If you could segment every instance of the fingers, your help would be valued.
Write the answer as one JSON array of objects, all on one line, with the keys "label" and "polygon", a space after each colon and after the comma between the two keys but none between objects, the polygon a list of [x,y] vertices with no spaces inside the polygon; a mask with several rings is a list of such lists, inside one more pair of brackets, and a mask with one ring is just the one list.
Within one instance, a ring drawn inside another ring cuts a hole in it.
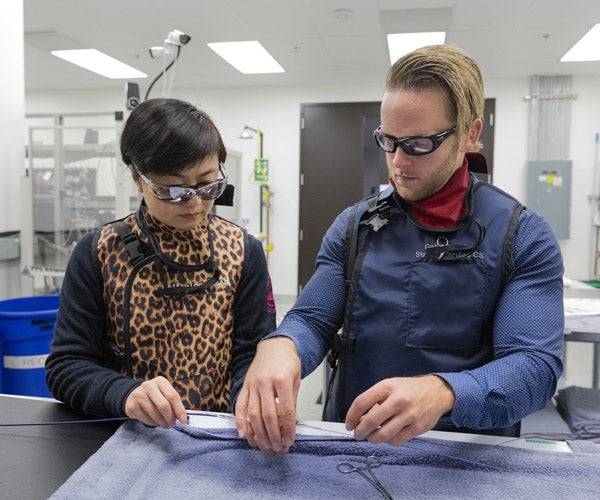
[{"label": "fingers", "polygon": [[372,444],[387,443],[396,446],[400,445],[423,432],[418,430],[418,426],[408,420],[406,414],[393,415],[390,411],[386,411],[383,407],[376,405],[359,423],[355,430],[355,436],[357,440],[366,440]]},{"label": "fingers", "polygon": [[295,441],[296,437],[296,424],[298,420],[296,409],[296,401],[297,391],[287,385],[282,384],[280,389],[270,390],[264,390],[260,393],[255,395],[251,400],[248,413],[249,423],[253,430],[258,447],[264,452],[270,450],[276,453],[286,453]]},{"label": "fingers", "polygon": [[252,428],[254,432],[256,442],[261,451],[266,452],[271,450],[276,453],[281,452],[282,448],[281,430],[279,421],[278,406],[276,402],[276,394],[272,388],[266,388],[259,392],[256,391],[252,393],[249,400],[248,409],[249,424]]},{"label": "fingers", "polygon": [[239,437],[244,438],[248,438],[251,428],[249,425],[249,418],[247,413],[249,393],[245,384],[240,391],[235,408],[235,422]]},{"label": "fingers", "polygon": [[390,433],[392,432],[393,424],[400,424],[401,417],[398,415],[394,415],[393,410],[387,405],[381,405],[376,403],[361,417],[359,421],[354,427],[354,435],[357,440],[361,440],[365,439],[371,442],[386,442],[383,436],[391,437]]},{"label": "fingers", "polygon": [[[157,377],[157,384],[161,394],[155,393],[159,404],[155,403],[161,413],[171,424],[171,426],[175,424],[172,417],[173,417],[181,423],[187,423],[188,419],[187,413],[179,394],[171,384],[164,377]],[[166,399],[169,402],[168,406],[162,403],[162,398]]]},{"label": "fingers", "polygon": [[[283,411],[280,399],[277,395],[273,397],[274,408],[263,412],[263,404],[261,398],[254,395],[252,404],[249,404],[249,392],[244,388],[238,397],[235,413],[236,426],[240,437],[245,438],[252,447],[257,447],[268,456],[273,456],[278,453],[286,453],[295,439],[295,430],[296,418],[294,406],[292,404],[292,413],[293,429],[289,430],[289,423],[282,424],[282,415],[290,412],[288,403]],[[269,425],[280,427],[280,438],[276,433],[270,432]],[[262,419],[265,414],[275,413],[277,419],[266,417],[270,424]]]},{"label": "fingers", "polygon": [[453,390],[442,378],[433,375],[415,377],[386,379],[378,383],[357,397],[348,411],[346,421],[346,428],[353,431],[357,440],[365,439],[373,443],[385,442],[397,446],[433,428],[442,415],[453,408],[455,401]]},{"label": "fingers", "polygon": [[296,425],[298,421],[298,417],[296,408],[296,404],[299,388],[299,382],[297,385],[281,387],[278,391],[278,396],[275,401],[278,407],[279,423],[281,429],[282,445],[283,449],[289,449],[295,441],[296,437]]},{"label": "fingers", "polygon": [[278,337],[261,342],[254,359],[248,371],[236,405],[236,426],[240,436],[246,438],[250,445],[258,448],[267,455],[286,453],[295,440],[297,416],[296,411],[296,403],[300,382],[300,363],[292,341],[284,337]]},{"label": "fingers", "polygon": [[156,377],[156,378],[146,381],[132,391],[126,401],[125,410],[127,415],[131,418],[137,419],[148,425],[167,428],[174,426],[177,420],[183,423],[187,423],[187,414],[179,395],[170,383],[163,377]]},{"label": "fingers", "polygon": [[[246,437],[250,445],[257,447],[264,453],[269,456],[287,453],[295,440],[296,436],[296,427],[297,419],[295,408],[292,403],[291,409],[282,409],[283,405],[279,397],[275,396],[271,399],[262,395],[260,403],[260,411],[251,410],[248,414],[246,420],[249,430]],[[291,407],[289,403],[285,407],[287,408]]]},{"label": "fingers", "polygon": [[[354,430],[366,414],[376,409],[377,406],[386,399],[386,392],[380,389],[379,385],[375,385],[358,396],[356,398],[348,410],[345,420],[345,425],[347,430]],[[368,422],[373,422],[375,419],[373,413],[368,420]]]},{"label": "fingers", "polygon": [[[241,438],[246,438],[250,446],[257,447],[264,453],[269,456],[274,456],[277,452],[275,448],[268,437],[269,434],[262,420],[262,406],[256,402],[260,401],[256,394],[250,395],[245,385],[240,393],[236,406],[235,417],[236,427]],[[249,402],[252,397],[252,403]]]}]

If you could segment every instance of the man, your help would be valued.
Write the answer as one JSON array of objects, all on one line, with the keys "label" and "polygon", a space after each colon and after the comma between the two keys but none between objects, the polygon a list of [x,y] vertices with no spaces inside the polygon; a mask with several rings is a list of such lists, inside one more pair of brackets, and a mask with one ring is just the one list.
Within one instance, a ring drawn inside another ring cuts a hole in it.
[{"label": "man", "polygon": [[[462,51],[445,45],[424,47],[401,58],[390,68],[381,107],[381,125],[374,133],[377,143],[385,152],[391,186],[378,195],[376,207],[366,217],[350,208],[339,215],[323,239],[314,275],[278,329],[261,342],[237,400],[235,421],[240,435],[269,455],[286,452],[295,439],[296,401],[301,378],[316,368],[334,343],[343,322],[346,349],[341,354],[338,387],[332,403],[357,439],[399,445],[430,429],[451,430],[517,436],[520,419],[544,406],[554,393],[562,371],[563,324],[562,259],[556,239],[543,217],[523,208],[515,199],[468,173],[486,160],[478,153],[484,102],[482,75],[476,63]],[[344,267],[349,254],[346,227],[358,217],[358,252],[350,287],[346,288]]]}]

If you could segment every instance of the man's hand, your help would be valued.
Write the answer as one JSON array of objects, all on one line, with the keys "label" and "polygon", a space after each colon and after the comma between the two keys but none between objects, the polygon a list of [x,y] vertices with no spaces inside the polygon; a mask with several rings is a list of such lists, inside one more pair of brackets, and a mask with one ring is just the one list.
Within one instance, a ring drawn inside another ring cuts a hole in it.
[{"label": "man's hand", "polygon": [[160,376],[149,380],[145,381],[130,393],[125,404],[125,411],[128,417],[139,420],[144,423],[150,426],[159,426],[163,428],[169,428],[175,425],[176,419],[182,423],[187,423],[187,414],[179,395],[166,378]]},{"label": "man's hand", "polygon": [[253,361],[248,370],[235,409],[237,429],[240,437],[245,438],[251,446],[257,447],[269,457],[279,453],[286,453],[295,440],[297,418],[296,407],[301,375],[301,366],[293,341],[286,337],[273,337],[260,342]]},{"label": "man's hand", "polygon": [[442,415],[454,408],[455,396],[449,385],[441,378],[434,375],[407,378],[392,378],[383,380],[358,396],[351,405],[346,417],[346,428],[353,431],[357,440],[365,439],[372,443],[385,443],[398,446],[434,427]]}]

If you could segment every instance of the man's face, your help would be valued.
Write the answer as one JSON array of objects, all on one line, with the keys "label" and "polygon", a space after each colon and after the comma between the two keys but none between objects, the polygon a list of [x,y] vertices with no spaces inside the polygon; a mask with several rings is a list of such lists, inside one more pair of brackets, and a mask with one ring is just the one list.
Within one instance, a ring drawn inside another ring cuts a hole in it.
[{"label": "man's face", "polygon": [[[467,144],[468,138],[452,134],[433,152],[420,156],[411,156],[398,147],[394,153],[386,153],[386,160],[390,181],[394,184],[399,195],[407,201],[418,201],[429,197],[440,189],[463,163],[464,154],[468,149]],[[450,113],[444,94],[439,89],[431,88],[418,91],[399,89],[388,91],[384,94],[381,109],[381,131],[387,135],[402,138],[413,136],[431,136],[454,128],[456,124]]]}]

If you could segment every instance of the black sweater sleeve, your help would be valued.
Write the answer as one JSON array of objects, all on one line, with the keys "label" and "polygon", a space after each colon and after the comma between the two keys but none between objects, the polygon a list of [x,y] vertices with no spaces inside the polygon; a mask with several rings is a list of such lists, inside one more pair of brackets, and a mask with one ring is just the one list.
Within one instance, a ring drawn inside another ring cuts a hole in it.
[{"label": "black sweater sleeve", "polygon": [[93,250],[94,233],[88,233],[76,245],[67,267],[63,283],[55,331],[46,363],[46,382],[55,398],[76,409],[91,415],[106,417],[110,416],[117,417],[125,416],[125,401],[130,392],[142,382],[120,374],[110,368],[106,367],[103,343],[105,328],[105,308],[102,292],[102,281],[99,265]]},{"label": "black sweater sleeve", "polygon": [[255,354],[258,342],[266,335],[274,330],[276,326],[276,314],[270,277],[268,271],[265,255],[260,241],[250,235],[246,235],[244,260],[242,274],[236,293],[234,304],[234,334],[232,352],[232,386],[231,393],[232,409],[235,409],[235,403],[246,373]]}]

